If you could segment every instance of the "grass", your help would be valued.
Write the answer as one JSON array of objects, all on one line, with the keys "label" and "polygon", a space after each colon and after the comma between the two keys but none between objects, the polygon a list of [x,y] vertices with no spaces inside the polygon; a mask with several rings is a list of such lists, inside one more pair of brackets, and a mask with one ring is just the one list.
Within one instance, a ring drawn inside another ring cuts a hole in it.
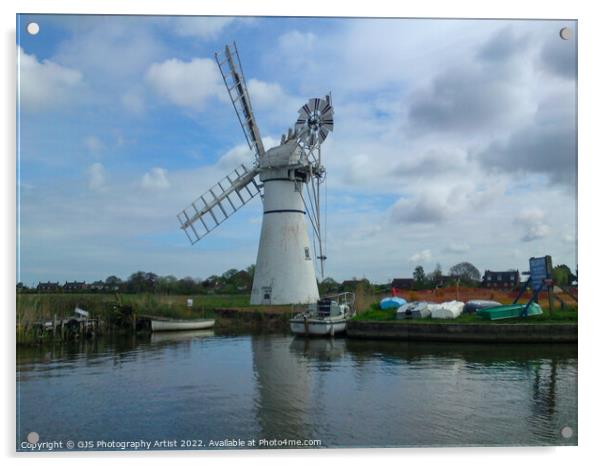
[{"label": "grass", "polygon": [[[112,314],[114,306],[121,305],[131,307],[133,312],[137,314],[144,314],[183,319],[210,316],[216,308],[242,308],[249,307],[249,295],[157,295],[149,293],[131,294],[80,294],[54,293],[40,294],[17,294],[17,323],[28,323],[51,320],[55,314],[59,317],[64,317],[72,314],[76,306],[90,311],[92,316],[104,318]],[[187,299],[193,299],[193,307],[187,307]]]}]

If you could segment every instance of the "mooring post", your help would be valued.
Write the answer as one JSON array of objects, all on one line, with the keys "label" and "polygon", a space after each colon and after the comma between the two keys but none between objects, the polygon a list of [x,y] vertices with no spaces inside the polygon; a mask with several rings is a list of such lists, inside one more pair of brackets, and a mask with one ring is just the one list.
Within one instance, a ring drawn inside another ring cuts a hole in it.
[{"label": "mooring post", "polygon": [[54,314],[53,319],[53,331],[52,329],[53,335],[53,339],[56,338],[57,328],[57,314]]}]

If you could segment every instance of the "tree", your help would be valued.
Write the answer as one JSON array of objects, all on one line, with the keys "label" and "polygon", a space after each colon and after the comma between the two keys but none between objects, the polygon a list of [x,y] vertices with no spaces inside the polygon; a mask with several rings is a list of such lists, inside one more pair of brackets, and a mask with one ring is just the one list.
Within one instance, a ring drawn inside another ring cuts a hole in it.
[{"label": "tree", "polygon": [[188,295],[193,294],[198,290],[197,282],[193,278],[189,277],[186,277],[177,281],[177,290],[179,294],[184,294]]},{"label": "tree", "polygon": [[251,279],[252,280],[253,280],[256,266],[254,265],[256,264],[251,264],[253,265],[249,265],[246,269],[246,271],[249,275]]},{"label": "tree", "polygon": [[424,269],[421,265],[415,267],[413,274],[414,283],[416,289],[423,289],[426,283],[426,275]]},{"label": "tree", "polygon": [[567,265],[563,264],[554,267],[552,272],[552,276],[554,283],[560,286],[566,286],[570,285],[572,281],[576,279],[575,275],[573,275],[570,269]]},{"label": "tree", "polygon": [[327,277],[319,283],[319,290],[321,294],[324,293],[331,293],[336,292],[339,288],[339,283],[331,277]]},{"label": "tree", "polygon": [[156,290],[158,279],[159,278],[157,274],[150,272],[144,274],[145,285],[144,286],[146,291],[153,292],[157,291]]},{"label": "tree", "polygon": [[174,275],[170,275],[163,277],[159,277],[157,280],[157,284],[156,288],[159,293],[163,293],[170,294],[176,291],[177,283],[177,279]]},{"label": "tree", "polygon": [[112,276],[107,277],[104,282],[105,284],[105,289],[111,291],[117,291],[122,287],[123,283],[123,281],[118,277],[114,275],[110,275]]},{"label": "tree", "polygon": [[155,292],[158,276],[151,272],[147,272],[139,271],[130,275],[127,281],[126,287],[128,292],[132,292],[136,293],[143,292]]},{"label": "tree", "polygon": [[442,281],[442,271],[441,266],[438,262],[433,272],[431,272],[428,276],[428,281],[431,286],[434,287],[440,286]]},{"label": "tree", "polygon": [[238,272],[238,270],[234,268],[233,268],[223,273],[222,278],[227,282],[229,282],[233,276],[235,276]]},{"label": "tree", "polygon": [[462,283],[467,284],[474,284],[480,282],[481,278],[480,271],[472,264],[468,262],[461,262],[451,267],[449,273],[453,277],[458,278]]},{"label": "tree", "polygon": [[145,278],[146,274],[142,271],[138,271],[130,275],[127,280],[126,284],[126,288],[128,292],[136,293],[145,291],[145,286],[146,282]]}]

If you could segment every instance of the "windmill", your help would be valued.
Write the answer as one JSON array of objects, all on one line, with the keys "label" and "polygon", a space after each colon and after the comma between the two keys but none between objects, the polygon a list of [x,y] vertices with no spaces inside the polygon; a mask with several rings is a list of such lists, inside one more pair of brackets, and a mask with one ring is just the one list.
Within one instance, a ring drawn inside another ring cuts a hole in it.
[{"label": "windmill", "polygon": [[[231,46],[226,45],[223,54],[216,53],[215,58],[246,140],[254,156],[251,167],[243,164],[217,183],[176,216],[192,245],[199,241],[259,194],[263,202],[263,218],[250,304],[295,304],[315,302],[319,297],[312,253],[319,260],[322,276],[324,259],[321,222],[320,192],[327,173],[321,163],[321,145],[333,128],[333,111],[330,94],[320,98],[312,98],[301,108],[293,128],[283,135],[278,146],[265,150],[253,112],[238,52],[235,43]],[[307,232],[306,215],[312,223],[313,249]]]}]

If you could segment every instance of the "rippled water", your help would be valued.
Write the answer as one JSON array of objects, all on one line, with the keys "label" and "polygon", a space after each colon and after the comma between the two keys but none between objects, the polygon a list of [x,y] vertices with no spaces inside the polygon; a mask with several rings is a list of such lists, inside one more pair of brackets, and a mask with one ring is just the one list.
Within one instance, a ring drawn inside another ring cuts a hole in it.
[{"label": "rippled water", "polygon": [[[319,439],[323,447],[369,446],[498,445],[573,445],[577,443],[577,345],[510,345],[436,344],[338,339],[308,340],[278,335],[216,336],[208,332],[181,333],[85,343],[42,350],[20,350],[18,357],[17,449],[31,431],[39,433],[40,441],[157,440],[201,440],[206,448],[210,440],[237,439]],[[564,426],[572,427],[573,437],[566,439],[559,434]]]}]

